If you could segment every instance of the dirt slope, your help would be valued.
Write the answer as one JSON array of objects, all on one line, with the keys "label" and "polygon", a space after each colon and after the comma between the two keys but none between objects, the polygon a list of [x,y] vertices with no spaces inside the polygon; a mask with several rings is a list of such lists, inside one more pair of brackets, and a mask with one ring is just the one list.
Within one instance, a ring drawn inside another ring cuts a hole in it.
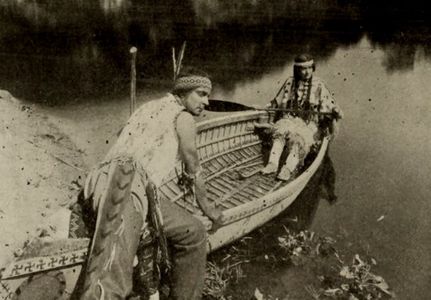
[{"label": "dirt slope", "polygon": [[[0,90],[0,242],[0,269],[12,259],[14,251],[23,246],[23,243],[36,235],[39,228],[60,208],[67,207],[71,202],[75,201],[77,193],[85,175],[83,169],[82,155],[68,137],[61,132],[57,127],[48,121],[48,117],[37,111],[37,109],[14,98],[8,92]],[[54,232],[57,228],[51,228]]]}]

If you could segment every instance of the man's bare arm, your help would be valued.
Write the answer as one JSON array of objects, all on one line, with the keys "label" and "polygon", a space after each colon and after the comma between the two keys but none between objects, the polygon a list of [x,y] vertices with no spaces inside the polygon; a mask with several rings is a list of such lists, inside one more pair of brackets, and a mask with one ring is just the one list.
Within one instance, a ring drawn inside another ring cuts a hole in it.
[{"label": "man's bare arm", "polygon": [[178,116],[177,123],[177,132],[179,140],[179,148],[180,154],[185,165],[186,172],[194,179],[195,185],[195,191],[197,202],[205,214],[214,222],[219,220],[221,213],[219,209],[215,208],[215,206],[210,204],[207,199],[206,194],[205,182],[200,174],[201,169],[198,155],[196,147],[196,125],[191,113],[183,112]]}]

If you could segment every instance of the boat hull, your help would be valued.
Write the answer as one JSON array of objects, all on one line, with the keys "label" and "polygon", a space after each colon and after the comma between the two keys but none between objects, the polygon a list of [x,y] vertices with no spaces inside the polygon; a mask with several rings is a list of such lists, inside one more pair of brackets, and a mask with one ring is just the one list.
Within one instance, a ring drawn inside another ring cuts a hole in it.
[{"label": "boat hull", "polygon": [[[294,181],[280,189],[260,199],[256,202],[251,204],[247,208],[243,207],[244,214],[250,214],[233,222],[217,230],[216,232],[209,235],[208,244],[208,248],[210,252],[230,243],[244,236],[253,230],[263,225],[284,211],[297,197],[305,187],[311,178],[316,172],[324,157],[328,143],[326,138],[322,144],[322,148],[312,165]],[[233,215],[237,212],[226,213],[227,216]]]}]

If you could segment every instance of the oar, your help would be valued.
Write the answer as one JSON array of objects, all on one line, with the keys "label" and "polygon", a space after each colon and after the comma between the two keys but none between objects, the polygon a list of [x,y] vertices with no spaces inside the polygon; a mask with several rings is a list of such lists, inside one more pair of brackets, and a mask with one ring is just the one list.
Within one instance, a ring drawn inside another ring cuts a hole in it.
[{"label": "oar", "polygon": [[205,107],[206,110],[216,112],[228,112],[243,111],[252,110],[273,111],[277,111],[297,113],[309,114],[328,115],[330,116],[334,114],[331,112],[321,112],[309,110],[284,109],[282,108],[265,108],[253,107],[238,103],[229,101],[213,99],[209,99],[209,105]]},{"label": "oar", "polygon": [[204,108],[209,111],[220,112],[231,112],[238,111],[255,110],[255,108],[244,105],[239,103],[221,100],[211,99],[209,99],[209,105]]}]

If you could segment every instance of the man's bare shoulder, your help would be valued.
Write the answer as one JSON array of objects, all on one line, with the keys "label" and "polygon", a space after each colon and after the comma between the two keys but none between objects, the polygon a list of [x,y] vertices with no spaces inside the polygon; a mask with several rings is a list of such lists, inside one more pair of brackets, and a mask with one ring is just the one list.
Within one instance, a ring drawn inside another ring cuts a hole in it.
[{"label": "man's bare shoulder", "polygon": [[195,121],[193,117],[189,112],[185,111],[181,111],[178,116],[177,119],[177,124],[181,123],[182,124],[188,125],[195,124]]},{"label": "man's bare shoulder", "polygon": [[184,132],[190,131],[194,131],[194,129],[196,125],[195,123],[196,123],[193,117],[190,113],[186,111],[183,111],[179,113],[179,114],[176,121],[176,128],[178,133],[180,134]]}]

